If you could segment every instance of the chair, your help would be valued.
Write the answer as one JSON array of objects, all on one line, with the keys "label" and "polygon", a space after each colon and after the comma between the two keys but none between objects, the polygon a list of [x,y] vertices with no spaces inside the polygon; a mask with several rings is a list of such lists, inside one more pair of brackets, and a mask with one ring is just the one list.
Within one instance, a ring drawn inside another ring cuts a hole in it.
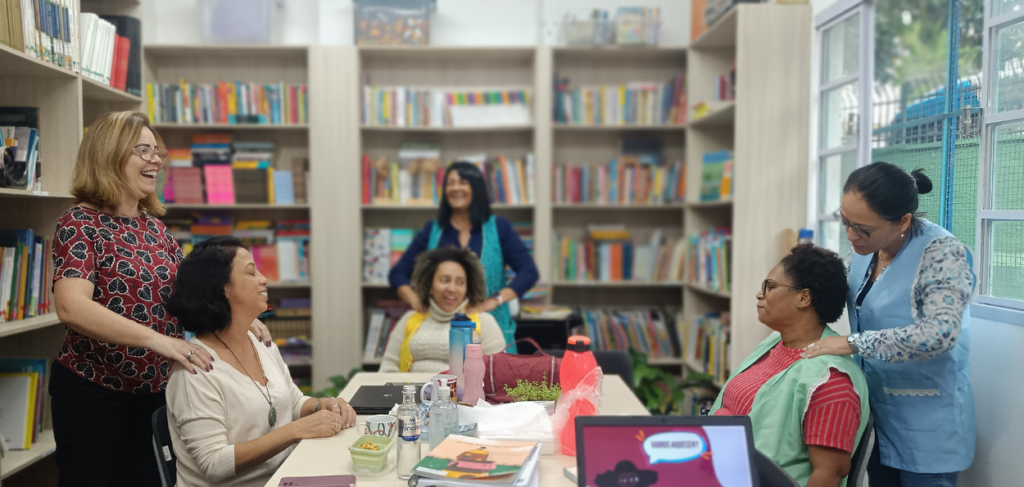
[{"label": "chair", "polygon": [[755,450],[754,461],[754,466],[761,487],[799,487],[800,484],[795,481],[789,474],[765,455],[759,451]]},{"label": "chair", "polygon": [[[613,351],[597,350],[592,352],[598,365],[602,368],[603,373],[617,375],[624,381],[631,392],[634,391],[632,362],[629,353],[622,351]],[[563,357],[565,350],[557,350],[545,349],[543,352],[556,357]]]},{"label": "chair", "polygon": [[166,405],[153,412],[152,420],[153,442],[154,451],[161,476],[162,487],[174,487],[176,483],[176,457],[173,450],[171,442],[167,418]]},{"label": "chair", "polygon": [[866,477],[866,470],[876,439],[873,419],[873,415],[869,414],[867,424],[858,446],[852,456],[850,473],[847,477],[847,487],[860,487]]}]

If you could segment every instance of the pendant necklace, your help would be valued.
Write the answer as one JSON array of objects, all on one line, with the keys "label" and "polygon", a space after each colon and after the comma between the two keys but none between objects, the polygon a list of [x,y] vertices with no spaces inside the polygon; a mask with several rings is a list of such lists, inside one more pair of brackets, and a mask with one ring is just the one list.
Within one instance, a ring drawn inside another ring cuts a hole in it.
[{"label": "pendant necklace", "polygon": [[[273,405],[269,390],[269,378],[267,378],[267,392],[265,395],[259,384],[245,368],[243,364],[226,343],[215,333],[212,334],[225,346],[243,369],[257,387],[257,388],[267,401],[270,406],[270,410],[268,414],[268,422],[271,427],[275,426],[277,419],[276,409]],[[247,339],[255,354],[258,362],[259,362],[258,354],[251,341]],[[263,377],[266,378],[265,371],[263,371],[262,365],[260,362],[261,372],[263,373]]]}]

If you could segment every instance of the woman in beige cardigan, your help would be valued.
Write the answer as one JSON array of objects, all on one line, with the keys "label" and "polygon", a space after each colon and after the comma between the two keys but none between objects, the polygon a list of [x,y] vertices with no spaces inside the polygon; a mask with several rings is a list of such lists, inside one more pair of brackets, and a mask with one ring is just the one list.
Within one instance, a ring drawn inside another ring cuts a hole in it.
[{"label": "woman in beige cardigan", "polygon": [[388,340],[380,372],[425,372],[436,373],[448,369],[450,322],[456,313],[465,312],[477,325],[477,332],[485,354],[497,353],[505,347],[502,331],[493,317],[485,312],[474,313],[472,308],[486,300],[486,285],[483,269],[478,258],[468,249],[449,246],[421,254],[417,259],[412,278],[413,288],[422,303],[430,302],[427,313],[408,311],[395,326]]}]

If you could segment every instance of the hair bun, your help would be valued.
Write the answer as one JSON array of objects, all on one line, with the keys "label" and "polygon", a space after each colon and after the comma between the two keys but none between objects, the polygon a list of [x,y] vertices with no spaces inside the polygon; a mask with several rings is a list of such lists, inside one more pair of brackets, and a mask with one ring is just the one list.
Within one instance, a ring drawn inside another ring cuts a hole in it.
[{"label": "hair bun", "polygon": [[924,173],[923,169],[919,168],[912,171],[910,174],[914,178],[918,192],[918,194],[927,194],[931,192],[933,188],[933,184],[930,178],[926,175]]}]

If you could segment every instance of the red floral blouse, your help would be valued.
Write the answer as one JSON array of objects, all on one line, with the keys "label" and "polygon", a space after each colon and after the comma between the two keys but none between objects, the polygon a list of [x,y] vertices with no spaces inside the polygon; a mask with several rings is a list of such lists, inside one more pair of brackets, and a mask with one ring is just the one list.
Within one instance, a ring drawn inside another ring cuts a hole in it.
[{"label": "red floral blouse", "polygon": [[[64,278],[85,278],[94,284],[93,300],[118,314],[167,336],[183,337],[182,329],[166,310],[164,304],[171,294],[173,278],[184,255],[161,221],[144,214],[137,218],[116,217],[79,205],[68,210],[57,223],[53,255],[54,263],[54,282]],[[172,363],[150,350],[98,341],[67,328],[65,339],[57,355],[57,362],[84,378],[111,390],[138,393],[165,391]]]}]

